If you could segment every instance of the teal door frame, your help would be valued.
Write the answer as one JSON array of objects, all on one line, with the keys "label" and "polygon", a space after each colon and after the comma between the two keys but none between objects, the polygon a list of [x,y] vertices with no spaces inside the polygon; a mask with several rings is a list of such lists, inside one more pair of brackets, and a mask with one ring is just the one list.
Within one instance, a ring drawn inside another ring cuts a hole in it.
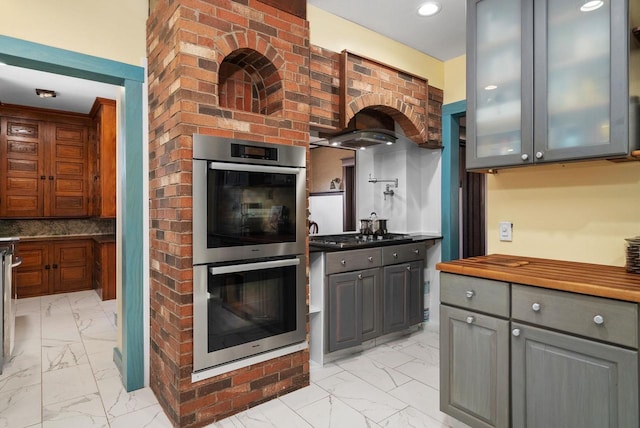
[{"label": "teal door frame", "polygon": [[122,126],[122,137],[120,174],[121,186],[119,201],[121,208],[121,215],[117,220],[122,224],[122,250],[121,271],[122,292],[119,297],[122,302],[122,312],[119,321],[122,327],[122,349],[114,348],[114,361],[119,368],[127,392],[144,387],[143,268],[143,119],[142,113],[143,99],[144,68],[57,48],[0,35],[0,62],[10,65],[106,83],[124,87]]},{"label": "teal door frame", "polygon": [[443,140],[442,163],[442,194],[441,198],[442,232],[443,237],[441,247],[441,253],[442,261],[454,260],[459,258],[459,226],[460,210],[459,197],[460,143],[460,118],[466,114],[466,100],[455,102],[442,106],[442,126]]}]

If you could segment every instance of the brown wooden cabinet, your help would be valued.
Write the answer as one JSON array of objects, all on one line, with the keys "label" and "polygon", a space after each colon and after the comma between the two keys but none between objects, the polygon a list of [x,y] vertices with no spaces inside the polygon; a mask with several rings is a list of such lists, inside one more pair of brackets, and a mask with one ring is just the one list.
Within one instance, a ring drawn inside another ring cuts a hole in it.
[{"label": "brown wooden cabinet", "polygon": [[116,247],[114,238],[94,238],[93,247],[93,288],[102,300],[110,300],[116,298]]},{"label": "brown wooden cabinet", "polygon": [[114,100],[100,98],[96,98],[90,114],[94,121],[95,127],[95,137],[92,142],[92,215],[104,218],[115,218],[116,214],[116,104]]},{"label": "brown wooden cabinet", "polygon": [[18,254],[23,260],[22,265],[17,268],[16,276],[17,292],[19,298],[36,296],[91,289],[92,281],[92,239],[55,239],[53,240],[23,241],[18,244]]},{"label": "brown wooden cabinet", "polygon": [[91,123],[89,119],[73,114],[61,114],[22,107],[2,106],[0,110],[0,154],[4,161],[0,163],[0,217],[12,218],[61,217],[85,217],[89,215],[89,195],[88,180],[89,174],[88,139]]}]

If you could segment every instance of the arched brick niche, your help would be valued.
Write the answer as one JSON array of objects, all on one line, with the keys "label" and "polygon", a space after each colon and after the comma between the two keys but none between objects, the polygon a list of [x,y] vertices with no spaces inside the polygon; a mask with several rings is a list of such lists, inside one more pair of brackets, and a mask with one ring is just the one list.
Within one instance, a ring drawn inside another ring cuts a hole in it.
[{"label": "arched brick niche", "polygon": [[421,115],[415,112],[411,106],[397,99],[386,99],[379,94],[372,94],[370,93],[362,96],[352,101],[347,108],[347,117],[351,123],[357,117],[358,113],[372,110],[386,115],[392,118],[402,129],[406,137],[417,144],[422,144],[426,138],[426,130],[424,124],[424,114]]},{"label": "arched brick niche", "polygon": [[259,52],[249,48],[241,48],[232,52],[224,58],[220,65],[218,91],[220,107],[265,115],[271,115],[282,111],[283,104],[283,85],[277,69],[271,61]]}]

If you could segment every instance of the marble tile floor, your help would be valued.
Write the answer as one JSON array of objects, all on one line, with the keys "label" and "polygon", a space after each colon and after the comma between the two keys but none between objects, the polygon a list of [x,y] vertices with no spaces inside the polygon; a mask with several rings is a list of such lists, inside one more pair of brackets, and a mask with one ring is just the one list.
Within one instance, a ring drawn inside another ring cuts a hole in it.
[{"label": "marble tile floor", "polygon": [[[127,393],[122,386],[118,372],[112,360],[117,337],[115,322],[116,300],[102,302],[93,291],[79,292],[19,300],[16,321],[16,341],[14,353],[0,377],[0,428],[43,428],[134,427],[163,428],[172,426],[149,388]],[[438,411],[438,327],[427,323],[422,330],[402,338],[328,364],[321,368],[312,366],[310,386],[265,403],[211,425],[219,428],[288,427],[368,427],[390,427],[463,428],[467,426]]]}]

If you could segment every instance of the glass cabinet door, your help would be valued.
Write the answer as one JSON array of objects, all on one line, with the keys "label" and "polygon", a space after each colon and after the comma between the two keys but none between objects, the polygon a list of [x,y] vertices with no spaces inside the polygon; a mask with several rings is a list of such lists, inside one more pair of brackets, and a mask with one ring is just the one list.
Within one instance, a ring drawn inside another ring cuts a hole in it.
[{"label": "glass cabinet door", "polygon": [[531,73],[532,69],[532,35],[533,21],[532,2],[507,0],[468,0],[467,44],[468,48],[467,65],[468,69],[467,94],[468,98],[467,135],[471,141],[467,164],[469,168],[493,167],[502,165],[527,164],[531,162],[532,142],[532,97],[533,89]]},{"label": "glass cabinet door", "polygon": [[623,154],[627,152],[628,108],[628,86],[626,82],[627,22],[620,20],[616,29],[612,16],[626,16],[626,11],[619,6],[625,2],[616,0],[586,1],[547,0],[546,2],[536,2],[535,17],[535,132],[535,156],[537,162],[566,160],[619,153]]}]

